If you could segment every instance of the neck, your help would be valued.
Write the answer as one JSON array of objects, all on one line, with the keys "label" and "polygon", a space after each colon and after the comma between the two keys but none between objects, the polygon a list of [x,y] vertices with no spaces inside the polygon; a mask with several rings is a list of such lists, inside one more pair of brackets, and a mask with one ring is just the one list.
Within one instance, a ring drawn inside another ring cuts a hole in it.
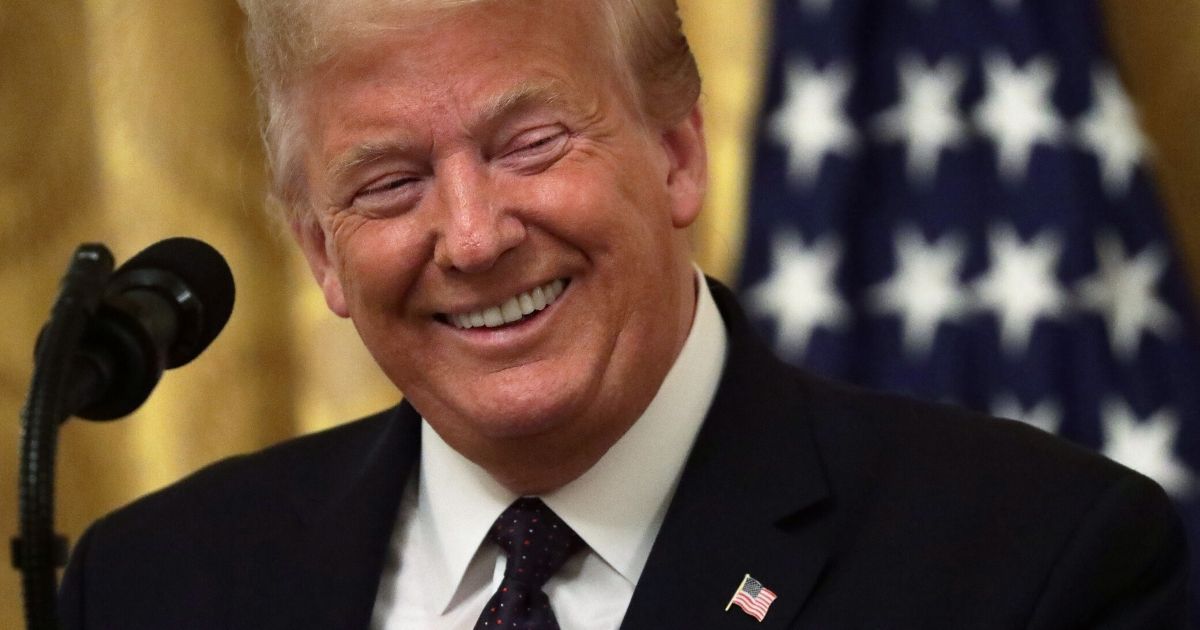
[{"label": "neck", "polygon": [[637,417],[621,425],[613,427],[611,435],[599,436],[573,448],[565,448],[561,444],[551,445],[528,442],[507,451],[508,455],[482,465],[495,480],[513,493],[520,495],[545,495],[574,481],[591,469],[628,430],[635,421]]}]

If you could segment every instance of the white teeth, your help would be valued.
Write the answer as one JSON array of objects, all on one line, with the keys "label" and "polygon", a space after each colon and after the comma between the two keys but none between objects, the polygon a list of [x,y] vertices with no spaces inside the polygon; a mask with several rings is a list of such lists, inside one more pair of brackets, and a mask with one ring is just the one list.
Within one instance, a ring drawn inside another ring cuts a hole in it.
[{"label": "white teeth", "polygon": [[504,303],[501,308],[502,313],[505,323],[519,320],[523,316],[518,297],[513,297]]},{"label": "white teeth", "polygon": [[467,329],[483,326],[494,327],[515,322],[532,313],[543,309],[553,303],[563,292],[566,284],[561,280],[555,280],[547,284],[510,298],[502,304],[467,313],[451,314],[446,317],[456,328]]}]

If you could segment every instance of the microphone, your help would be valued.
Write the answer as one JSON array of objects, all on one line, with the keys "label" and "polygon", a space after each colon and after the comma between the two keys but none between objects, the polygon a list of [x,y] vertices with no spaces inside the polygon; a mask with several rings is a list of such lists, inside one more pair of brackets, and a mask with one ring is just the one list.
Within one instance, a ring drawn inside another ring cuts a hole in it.
[{"label": "microphone", "polygon": [[164,369],[179,367],[193,360],[214,340],[229,319],[233,307],[235,290],[232,273],[222,256],[204,241],[178,236],[155,243],[133,257],[113,273],[106,286],[102,302],[84,332],[69,377],[66,395],[69,413],[91,420],[113,420],[132,413],[145,401],[158,382]]}]

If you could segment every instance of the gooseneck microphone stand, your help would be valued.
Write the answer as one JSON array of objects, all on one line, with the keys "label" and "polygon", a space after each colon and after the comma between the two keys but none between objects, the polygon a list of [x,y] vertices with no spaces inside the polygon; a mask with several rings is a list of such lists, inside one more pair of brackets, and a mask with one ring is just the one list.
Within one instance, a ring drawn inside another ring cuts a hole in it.
[{"label": "gooseneck microphone stand", "polygon": [[221,254],[201,240],[176,236],[151,245],[114,271],[114,259],[102,244],[84,244],[75,251],[48,320],[36,343],[33,379],[23,413],[19,491],[19,536],[12,541],[13,565],[22,572],[27,627],[32,630],[58,629],[56,569],[66,564],[67,541],[54,533],[54,466],[59,425],[71,416],[100,421],[113,420],[129,415],[147,399],[165,370],[181,366],[195,358],[214,340],[230,317],[236,293],[232,273]]},{"label": "gooseneck microphone stand", "polygon": [[22,416],[19,498],[20,523],[19,536],[12,541],[12,562],[22,573],[23,603],[29,630],[54,630],[58,629],[56,570],[66,564],[67,540],[54,532],[54,469],[59,425],[71,415],[73,402],[68,380],[84,332],[99,306],[114,265],[112,253],[102,244],[83,244],[74,252],[49,319],[37,342],[33,377]]}]

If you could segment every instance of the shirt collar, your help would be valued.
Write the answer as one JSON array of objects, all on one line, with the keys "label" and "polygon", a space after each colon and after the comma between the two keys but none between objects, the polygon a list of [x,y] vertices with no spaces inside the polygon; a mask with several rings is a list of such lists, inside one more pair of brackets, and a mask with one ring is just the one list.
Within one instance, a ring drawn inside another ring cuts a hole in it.
[{"label": "shirt collar", "polygon": [[[644,567],[692,445],[714,397],[726,355],[727,338],[722,320],[701,272],[697,269],[697,304],[693,324],[678,357],[645,412],[591,469],[569,484],[542,497],[546,504],[579,534],[593,552],[631,583],[636,584]],[[432,558],[442,558],[431,563],[429,581],[437,605],[447,607],[494,519],[518,497],[448,445],[423,421],[417,514],[424,531],[434,534]]]}]

